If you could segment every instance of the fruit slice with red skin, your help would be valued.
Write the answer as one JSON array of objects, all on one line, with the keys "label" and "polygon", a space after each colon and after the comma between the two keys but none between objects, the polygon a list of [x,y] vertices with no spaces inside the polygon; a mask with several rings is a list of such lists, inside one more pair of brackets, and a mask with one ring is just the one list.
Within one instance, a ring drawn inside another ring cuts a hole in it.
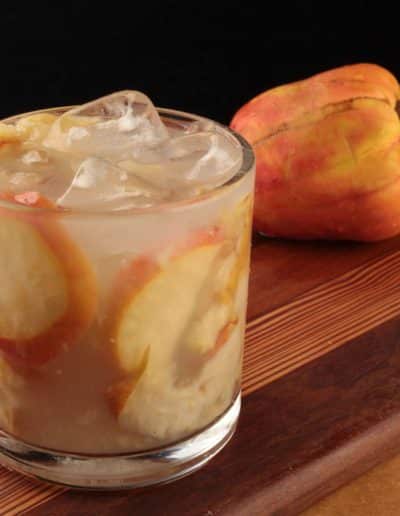
[{"label": "fruit slice with red skin", "polygon": [[[179,358],[189,344],[188,337],[195,322],[200,300],[206,300],[217,307],[221,302],[213,290],[214,272],[226,261],[228,244],[220,229],[207,232],[195,233],[171,254],[166,264],[160,265],[149,259],[141,258],[133,261],[130,268],[123,271],[119,278],[120,292],[117,311],[113,316],[111,341],[121,370],[121,379],[109,388],[107,394],[110,408],[123,428],[155,438],[157,442],[178,438],[209,422],[223,411],[231,403],[239,372],[241,348],[238,340],[228,340],[228,336],[237,322],[228,320],[231,314],[230,308],[214,321],[207,320],[206,335],[200,337],[212,340],[211,344],[207,342],[207,349],[192,350],[191,354],[197,356],[198,368],[193,377],[189,375],[189,381],[179,373]],[[219,352],[226,353],[226,358],[222,357],[222,372],[212,357]],[[209,369],[201,368],[208,357],[211,361]],[[115,290],[112,297],[118,297]],[[230,342],[227,349],[224,342]]]},{"label": "fruit slice with red skin", "polygon": [[135,341],[130,345],[125,345],[120,341],[125,338],[120,333],[126,315],[126,311],[130,304],[149,282],[160,273],[161,269],[158,263],[148,257],[140,256],[122,268],[119,273],[111,293],[108,320],[106,326],[108,326],[107,332],[110,336],[110,340],[115,346],[113,350],[118,363],[121,369],[126,372],[130,373],[133,379],[143,371],[142,365],[148,349],[147,345],[139,345]]},{"label": "fruit slice with red skin", "polygon": [[35,192],[28,192],[24,194],[15,195],[4,193],[0,194],[0,201],[8,201],[0,206],[0,283],[2,287],[0,294],[0,349],[10,360],[30,366],[41,365],[79,340],[90,325],[95,314],[97,298],[95,276],[86,258],[59,222],[57,213],[50,202]]},{"label": "fruit slice with red skin", "polygon": [[113,296],[116,298],[119,289],[117,305],[112,310],[111,338],[115,343],[116,355],[122,371],[135,372],[149,348],[154,348],[149,357],[150,362],[156,356],[155,349],[168,353],[173,352],[186,325],[195,309],[198,295],[209,273],[210,267],[221,249],[222,243],[218,241],[211,243],[205,243],[185,251],[178,256],[171,258],[165,266],[161,266],[149,258],[142,257],[134,260],[130,266],[122,271],[117,281]]},{"label": "fruit slice with red skin", "polygon": [[[109,389],[108,396],[112,411],[118,416],[123,427],[134,429],[136,422],[141,430],[153,428],[154,421],[145,416],[137,418],[132,409],[137,410],[141,399],[153,399],[158,389],[165,389],[165,398],[176,399],[177,405],[187,403],[189,391],[197,388],[192,382],[200,382],[202,367],[223,349],[239,322],[236,294],[239,282],[247,272],[251,226],[251,197],[246,197],[223,218],[220,225],[208,231],[193,233],[172,255],[166,266],[162,267],[149,258],[136,259],[120,275],[112,298],[119,300],[113,320],[111,338],[120,367],[125,373],[125,377]],[[230,345],[240,356],[240,344],[235,340]],[[216,390],[223,389],[225,382],[220,378]],[[226,387],[226,391],[219,394],[223,397],[231,387]]]},{"label": "fruit slice with red skin", "polygon": [[219,228],[213,227],[206,230],[197,231],[174,249],[165,265],[161,265],[149,257],[138,257],[120,271],[111,295],[109,331],[114,347],[114,351],[120,368],[127,376],[109,389],[108,396],[113,412],[118,413],[122,410],[125,401],[135,387],[146,368],[154,369],[156,362],[165,361],[165,366],[170,367],[173,356],[184,343],[183,335],[196,309],[200,292],[204,287],[214,264],[218,259],[223,246],[222,234]]},{"label": "fruit slice with red skin", "polygon": [[215,355],[227,340],[238,322],[237,291],[239,283],[248,272],[251,230],[252,206],[252,196],[247,196],[238,202],[234,208],[229,210],[222,218],[220,231],[224,236],[224,246],[221,250],[219,260],[215,261],[209,277],[209,283],[203,290],[203,299],[199,299],[199,307],[187,329],[184,339],[186,346],[191,352],[204,354],[206,360]]}]

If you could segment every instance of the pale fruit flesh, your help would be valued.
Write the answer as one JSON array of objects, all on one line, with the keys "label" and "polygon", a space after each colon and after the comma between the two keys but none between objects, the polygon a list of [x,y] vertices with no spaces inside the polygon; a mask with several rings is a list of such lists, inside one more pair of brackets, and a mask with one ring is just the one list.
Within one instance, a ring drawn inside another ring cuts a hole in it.
[{"label": "pale fruit flesh", "polygon": [[[153,273],[142,280],[147,275],[139,272],[132,287],[133,293],[129,300],[123,295],[125,305],[120,311],[115,329],[116,353],[122,369],[128,374],[110,390],[112,406],[122,427],[156,439],[167,440],[194,432],[202,423],[211,421],[233,395],[238,386],[241,355],[240,343],[244,332],[243,304],[246,300],[250,227],[251,199],[247,198],[238,205],[235,211],[224,218],[222,227],[214,232],[216,242],[196,245],[202,239],[195,235],[165,267],[147,266]],[[241,284],[243,276],[246,280],[244,291]],[[138,269],[144,265],[138,262]]]},{"label": "pale fruit flesh", "polygon": [[33,367],[46,362],[79,340],[91,323],[96,309],[96,282],[89,263],[58,221],[55,213],[34,213],[19,204],[50,208],[52,204],[34,193],[28,193],[14,197],[2,194],[0,198],[9,202],[9,207],[0,207],[0,311],[0,351],[4,352],[11,360]]},{"label": "pale fruit flesh", "polygon": [[[116,338],[118,355],[122,368],[126,371],[134,370],[146,349],[151,347],[153,343],[157,343],[157,347],[163,355],[173,352],[177,341],[194,309],[199,292],[208,275],[211,264],[217,257],[220,248],[218,244],[201,247],[180,258],[176,259],[157,274],[135,295],[127,307],[123,310],[118,327]],[[165,357],[150,351],[150,362],[156,367],[159,361],[165,361]]]},{"label": "pale fruit flesh", "polygon": [[0,334],[2,338],[19,340],[32,338],[48,329],[65,312],[68,302],[68,293],[66,279],[59,263],[45,242],[33,227],[21,221],[3,217],[0,227],[0,247],[2,251],[0,255]]}]

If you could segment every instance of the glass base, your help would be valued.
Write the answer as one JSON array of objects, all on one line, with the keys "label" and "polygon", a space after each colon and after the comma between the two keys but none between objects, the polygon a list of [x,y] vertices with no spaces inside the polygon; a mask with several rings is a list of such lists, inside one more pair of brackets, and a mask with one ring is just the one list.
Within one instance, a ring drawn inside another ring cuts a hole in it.
[{"label": "glass base", "polygon": [[187,475],[197,470],[206,463],[224,447],[233,435],[240,413],[240,393],[233,404],[218,420],[201,432],[181,442],[162,448],[140,453],[96,456],[62,453],[27,445],[0,431],[0,464],[8,468],[38,479],[74,488],[95,489],[119,489],[139,487],[169,482]]}]

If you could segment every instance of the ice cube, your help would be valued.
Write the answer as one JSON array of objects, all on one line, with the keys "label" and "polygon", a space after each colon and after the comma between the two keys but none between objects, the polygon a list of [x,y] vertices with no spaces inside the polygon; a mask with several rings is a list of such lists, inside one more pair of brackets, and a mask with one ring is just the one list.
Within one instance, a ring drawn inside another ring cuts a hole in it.
[{"label": "ice cube", "polygon": [[59,150],[78,153],[90,156],[112,159],[117,155],[119,159],[139,156],[142,151],[157,145],[168,137],[168,132],[149,98],[142,93],[135,91],[121,91],[75,108],[62,115],[53,125],[44,143],[48,147],[55,148]]},{"label": "ice cube", "polygon": [[57,205],[67,208],[77,208],[95,210],[117,210],[128,209],[132,207],[143,207],[150,206],[165,199],[168,193],[152,185],[145,180],[131,173],[116,166],[106,159],[91,157],[84,160],[80,165],[69,187],[57,201]]},{"label": "ice cube", "polygon": [[[5,191],[9,191],[17,193],[34,190],[43,185],[51,181],[54,174],[54,162],[49,164],[50,159],[46,151],[38,149],[34,149],[27,147],[25,152],[23,152],[19,156],[13,148],[8,149],[8,152],[2,155],[0,174],[0,190]],[[21,150],[24,151],[24,146],[21,146]]]},{"label": "ice cube", "polygon": [[22,192],[35,190],[43,181],[42,175],[34,172],[11,172],[0,168],[0,191],[9,191],[17,193]]},{"label": "ice cube", "polygon": [[230,141],[224,136],[215,132],[205,132],[203,133],[193,134],[174,139],[170,143],[170,160],[183,160],[184,166],[182,173],[183,178],[190,184],[217,186],[231,177],[233,168],[239,164],[241,157],[240,147],[234,141]]},{"label": "ice cube", "polygon": [[155,148],[141,152],[140,162],[132,160],[120,160],[119,166],[134,173],[161,188],[169,188],[173,190],[173,196],[177,199],[194,196],[223,184],[230,179],[239,166],[241,158],[241,151],[239,145],[233,140],[229,140],[214,128],[213,132],[207,132],[191,133],[167,140]]},{"label": "ice cube", "polygon": [[37,149],[33,149],[28,151],[21,156],[21,161],[25,164],[29,165],[33,163],[47,163],[49,160],[48,154],[44,151],[42,151]]}]

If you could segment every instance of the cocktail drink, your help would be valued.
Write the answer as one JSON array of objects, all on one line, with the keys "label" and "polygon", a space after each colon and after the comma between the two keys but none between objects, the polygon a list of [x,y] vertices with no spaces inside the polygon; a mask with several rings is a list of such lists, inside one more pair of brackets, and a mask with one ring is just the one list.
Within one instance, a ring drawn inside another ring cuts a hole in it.
[{"label": "cocktail drink", "polygon": [[155,108],[145,94],[123,91],[73,109],[55,109],[17,116],[0,124],[0,463],[37,477],[68,485],[107,488],[136,486],[171,480],[195,470],[222,448],[234,431],[240,407],[240,381],[248,283],[254,165],[252,151],[242,139],[219,124],[197,116]]}]

